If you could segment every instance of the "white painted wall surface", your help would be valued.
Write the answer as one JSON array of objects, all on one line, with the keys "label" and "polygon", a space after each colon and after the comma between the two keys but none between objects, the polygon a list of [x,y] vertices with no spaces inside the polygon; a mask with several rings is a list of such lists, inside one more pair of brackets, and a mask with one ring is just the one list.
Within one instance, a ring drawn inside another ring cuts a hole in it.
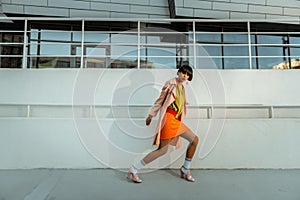
[{"label": "white painted wall surface", "polygon": [[[0,90],[1,94],[0,103],[0,169],[61,168],[100,168],[104,167],[121,168],[127,168],[131,162],[153,149],[152,143],[155,120],[148,128],[143,124],[149,107],[157,97],[163,83],[176,75],[176,70],[157,70],[87,69],[83,70],[73,69],[60,69],[28,70],[2,69],[0,73]],[[298,153],[300,149],[300,121],[299,112],[291,110],[294,114],[290,116],[288,110],[283,117],[269,118],[263,115],[255,116],[261,110],[255,110],[250,114],[240,109],[236,113],[226,112],[226,119],[224,109],[213,114],[213,118],[208,119],[205,112],[194,107],[213,104],[220,105],[300,105],[299,81],[300,71],[294,70],[277,71],[269,70],[195,70],[194,79],[186,88],[189,105],[186,123],[199,136],[201,141],[192,164],[192,168],[300,168],[300,157]],[[172,167],[176,168],[182,164],[186,143],[183,143],[183,148],[173,151],[168,155],[149,165],[148,168]]]}]

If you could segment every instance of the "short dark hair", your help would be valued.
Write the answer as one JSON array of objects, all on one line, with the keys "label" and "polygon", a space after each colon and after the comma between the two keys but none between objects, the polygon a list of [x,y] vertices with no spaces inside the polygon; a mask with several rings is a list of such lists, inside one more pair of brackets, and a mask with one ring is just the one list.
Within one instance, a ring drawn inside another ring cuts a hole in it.
[{"label": "short dark hair", "polygon": [[181,72],[185,74],[185,73],[189,76],[188,81],[191,81],[193,78],[193,69],[188,65],[182,65],[178,70],[177,74],[178,73]]}]

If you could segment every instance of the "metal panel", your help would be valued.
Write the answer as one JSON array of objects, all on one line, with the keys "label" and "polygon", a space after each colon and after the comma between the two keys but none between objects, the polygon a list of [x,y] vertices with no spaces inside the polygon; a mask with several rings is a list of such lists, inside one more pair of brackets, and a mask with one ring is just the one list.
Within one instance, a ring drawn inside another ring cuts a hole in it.
[{"label": "metal panel", "polygon": [[213,18],[217,18],[226,19],[230,18],[230,11],[222,11],[212,10],[208,10],[196,9],[194,15],[194,17],[198,17]]},{"label": "metal panel", "polygon": [[22,5],[4,4],[2,4],[2,8],[4,13],[24,13],[24,6]]},{"label": "metal panel", "polygon": [[92,16],[95,17],[108,18],[110,17],[110,13],[106,11],[102,11],[100,12],[98,11],[84,10],[71,9],[70,12],[70,17],[88,17]]},{"label": "metal panel", "polygon": [[86,10],[90,9],[90,2],[81,1],[67,0],[62,1],[60,0],[48,0],[48,7],[56,7],[67,8],[71,8],[86,9]]},{"label": "metal panel", "polygon": [[131,4],[146,5],[150,4],[149,3],[149,0],[137,0],[139,1],[135,0],[111,0],[112,3],[116,3]]},{"label": "metal panel", "polygon": [[[255,4],[266,5],[266,0],[232,0],[229,2],[236,3],[251,4]],[[217,0],[213,0],[215,1]]]},{"label": "metal panel", "polygon": [[248,10],[248,6],[247,4],[243,4],[229,3],[213,2],[213,9],[216,10],[234,11],[243,12],[247,12]]},{"label": "metal panel", "polygon": [[123,4],[116,4],[106,3],[92,2],[91,5],[91,9],[96,10],[113,11],[125,12],[129,12],[130,6],[131,5]]},{"label": "metal panel", "polygon": [[209,1],[202,1],[194,0],[190,0],[188,1],[184,1],[184,3],[183,7],[195,8],[196,10],[197,8],[204,9],[212,9],[212,5],[213,3]]},{"label": "metal panel", "polygon": [[272,14],[283,15],[283,8],[281,7],[268,6],[256,5],[249,5],[249,12],[252,13],[250,12],[261,13],[267,13]]},{"label": "metal panel", "polygon": [[156,14],[165,15],[169,15],[169,11],[167,7],[163,8],[159,7],[146,6],[142,6],[132,5],[130,7],[130,12],[133,13],[139,13]]},{"label": "metal panel", "polygon": [[69,9],[63,8],[57,8],[45,7],[29,6],[25,5],[24,9],[24,13],[26,14],[33,15],[40,15],[57,16],[61,16],[65,17],[69,16]]},{"label": "metal panel", "polygon": [[47,0],[29,0],[31,1],[25,0],[11,0],[11,4],[15,4],[28,5],[44,6],[47,6]]}]

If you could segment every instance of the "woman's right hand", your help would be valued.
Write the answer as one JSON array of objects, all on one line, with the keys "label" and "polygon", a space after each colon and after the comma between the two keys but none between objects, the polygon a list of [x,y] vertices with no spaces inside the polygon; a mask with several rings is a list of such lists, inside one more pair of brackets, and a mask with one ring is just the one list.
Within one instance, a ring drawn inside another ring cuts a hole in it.
[{"label": "woman's right hand", "polygon": [[151,115],[147,115],[149,116],[146,118],[146,125],[149,126],[152,120],[152,116]]}]

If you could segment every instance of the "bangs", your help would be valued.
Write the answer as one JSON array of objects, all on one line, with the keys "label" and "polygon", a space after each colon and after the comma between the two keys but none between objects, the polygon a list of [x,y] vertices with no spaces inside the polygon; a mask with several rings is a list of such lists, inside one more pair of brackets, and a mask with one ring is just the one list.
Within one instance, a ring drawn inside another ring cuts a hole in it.
[{"label": "bangs", "polygon": [[188,75],[189,77],[189,79],[187,80],[191,81],[193,77],[193,69],[188,65],[185,65],[181,66],[178,70],[178,72],[181,72]]},{"label": "bangs", "polygon": [[193,71],[192,73],[191,69],[188,68],[183,66],[183,67],[180,68],[179,72],[181,72],[185,74],[185,73],[190,76],[193,75]]}]

